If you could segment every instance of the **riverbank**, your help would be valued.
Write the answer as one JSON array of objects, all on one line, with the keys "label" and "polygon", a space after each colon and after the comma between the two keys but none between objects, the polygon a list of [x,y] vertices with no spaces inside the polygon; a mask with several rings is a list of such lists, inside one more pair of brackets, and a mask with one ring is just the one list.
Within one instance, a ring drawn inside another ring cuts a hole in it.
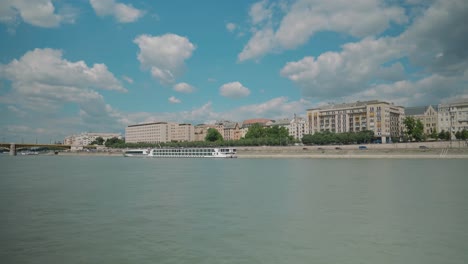
[{"label": "riverbank", "polygon": [[[407,148],[402,148],[400,143],[398,148],[393,145],[366,145],[367,149],[360,150],[358,145],[334,146],[273,146],[237,147],[237,154],[238,158],[303,158],[322,159],[326,158],[339,159],[353,159],[357,158],[366,159],[441,159],[468,159],[468,147],[445,147],[445,144],[438,147],[433,146],[421,148],[417,145]],[[59,152],[56,156],[122,156],[122,150],[118,149],[114,149],[107,151],[94,151],[87,152],[83,151],[75,152],[71,151],[63,152]],[[56,155],[53,152],[42,155]]]},{"label": "riverbank", "polygon": [[305,146],[303,147],[238,147],[237,152],[239,158],[331,158],[338,159],[342,158],[346,159],[353,158],[378,159],[391,158],[399,159],[416,158],[445,158],[468,159],[468,148],[421,148],[394,148],[390,147],[386,148],[381,147],[375,148],[368,147],[367,149],[361,150],[355,145],[354,149],[349,146]]}]

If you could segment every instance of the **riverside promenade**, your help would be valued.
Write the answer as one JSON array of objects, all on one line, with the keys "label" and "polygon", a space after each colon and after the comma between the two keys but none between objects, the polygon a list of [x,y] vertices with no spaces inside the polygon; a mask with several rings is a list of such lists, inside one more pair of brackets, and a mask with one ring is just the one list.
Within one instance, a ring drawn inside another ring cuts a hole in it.
[{"label": "riverside promenade", "polygon": [[[382,144],[337,145],[293,146],[236,146],[238,158],[323,158],[346,159],[360,158],[363,159],[456,159],[468,159],[468,146],[467,142],[459,141],[445,141],[441,142],[424,142],[404,143]],[[58,156],[122,156],[122,149],[109,149],[105,151],[88,152],[84,151],[68,151],[58,153]],[[359,149],[359,146],[364,146],[368,149]],[[54,153],[44,154],[47,155],[54,155]]]},{"label": "riverside promenade", "polygon": [[[447,158],[468,159],[468,147],[467,142],[459,141],[445,142],[419,142],[407,143],[375,144],[346,145],[302,146],[287,146],[283,147],[271,146],[249,147],[237,147],[237,153],[239,158],[370,158],[374,159],[391,158],[401,159],[414,158]],[[359,149],[359,146],[364,146],[368,149]]]}]

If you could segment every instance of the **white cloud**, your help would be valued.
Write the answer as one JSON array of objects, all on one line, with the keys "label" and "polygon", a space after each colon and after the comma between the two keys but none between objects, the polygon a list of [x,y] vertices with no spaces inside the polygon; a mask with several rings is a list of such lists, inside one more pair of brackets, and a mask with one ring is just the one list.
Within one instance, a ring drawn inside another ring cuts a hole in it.
[{"label": "white cloud", "polygon": [[61,50],[47,49],[36,49],[25,53],[18,61],[16,59],[5,65],[0,65],[0,76],[12,81],[14,87],[32,91],[32,88],[27,85],[38,84],[43,86],[58,87],[66,87],[82,89],[90,88],[97,89],[113,90],[125,92],[126,90],[118,79],[115,78],[113,74],[109,72],[105,64],[94,64],[93,67],[88,67],[84,61],[71,62],[62,58],[63,53]]},{"label": "white cloud", "polygon": [[466,25],[466,19],[468,16],[468,3],[464,0],[451,0],[449,1],[439,0],[425,10],[420,17],[416,18],[413,23],[400,37],[400,41],[408,46],[409,59],[416,65],[422,67],[431,72],[444,75],[455,75],[462,74],[468,67],[468,50],[465,45],[468,41],[468,28]]},{"label": "white cloud", "polygon": [[168,98],[168,101],[171,103],[176,104],[181,103],[181,100],[173,96],[172,96]]},{"label": "white cloud", "polygon": [[[254,27],[252,37],[238,56],[239,61],[258,58],[269,52],[274,52],[278,50],[293,49],[305,43],[316,33],[322,31],[332,31],[344,33],[356,37],[363,37],[380,33],[389,27],[391,22],[401,24],[408,21],[403,8],[386,5],[383,0],[373,0],[351,1],[336,0],[332,1],[310,0],[298,0],[292,4],[289,8],[281,8],[281,5],[273,5],[267,6],[267,1],[262,1],[253,5],[249,13]],[[275,22],[273,18],[274,8],[281,9],[277,13],[287,10],[275,32],[273,26]],[[260,28],[255,27],[262,22],[264,22]]]},{"label": "white cloud", "polygon": [[90,3],[93,8],[98,16],[107,16],[109,15],[114,16],[117,21],[121,23],[127,23],[134,22],[143,16],[144,16],[145,12],[141,10],[134,8],[131,4],[125,5],[127,4],[118,3],[114,0],[90,0]]},{"label": "white cloud", "polygon": [[233,32],[237,27],[237,25],[233,23],[228,23],[226,24],[226,28],[229,32]]},{"label": "white cloud", "polygon": [[248,96],[250,94],[250,90],[246,87],[245,87],[239,82],[230,82],[232,83],[227,83],[222,85],[220,88],[220,93],[222,96],[236,99]]},{"label": "white cloud", "polygon": [[182,37],[174,34],[166,34],[161,36],[141,35],[135,38],[134,42],[139,46],[140,50],[138,54],[138,59],[144,69],[150,69],[152,76],[164,83],[173,83],[183,70],[185,60],[191,57],[193,52],[197,48],[186,37]]},{"label": "white cloud", "polygon": [[468,90],[464,84],[468,79],[464,79],[460,77],[443,76],[435,74],[415,81],[407,80],[398,81],[393,83],[373,85],[369,87],[365,90],[355,94],[348,96],[343,99],[346,101],[367,100],[384,98],[399,105],[408,106],[423,105],[432,104],[457,98],[468,98]]},{"label": "white cloud", "polygon": [[[398,102],[408,102],[412,100],[416,102],[434,103],[454,95],[466,93],[466,78],[468,66],[468,52],[464,45],[468,39],[468,30],[462,22],[468,15],[468,5],[464,4],[462,0],[438,1],[421,13],[420,17],[414,18],[414,23],[407,28],[401,35],[393,37],[365,38],[360,41],[343,45],[341,52],[325,52],[316,58],[309,56],[297,61],[287,63],[281,71],[281,75],[287,77],[301,87],[303,95],[323,99],[333,99],[344,100],[368,98],[376,99],[391,98]],[[411,67],[414,71],[414,66],[422,70],[409,74],[405,73],[405,67]],[[400,59],[410,58],[410,64],[404,67]],[[444,91],[435,88],[431,83],[437,83]],[[401,93],[405,89],[412,92]]]},{"label": "white cloud", "polygon": [[389,74],[395,76],[395,72],[401,65],[400,63],[390,67],[382,67],[383,63],[402,57],[404,54],[399,47],[396,40],[391,38],[381,38],[379,39],[367,38],[359,42],[344,44],[342,52],[327,52],[322,54],[316,58],[312,57],[307,57],[295,62],[288,62],[281,71],[281,75],[286,77],[300,85],[304,96],[310,97],[329,98],[340,96],[345,96],[361,90],[367,87],[368,83],[375,80],[380,74],[382,78],[388,79]]},{"label": "white cloud", "polygon": [[240,120],[254,118],[270,118],[275,119],[279,118],[292,117],[295,113],[300,114],[304,113],[306,109],[311,107],[312,105],[309,101],[302,99],[298,101],[291,101],[286,97],[277,97],[265,102],[257,104],[242,106],[233,110],[229,112],[229,116],[230,116],[235,120]]},{"label": "white cloud", "polygon": [[16,24],[18,16],[25,22],[35,26],[49,28],[58,26],[62,23],[74,23],[76,15],[76,10],[72,8],[64,8],[56,12],[55,6],[53,5],[51,0],[37,0],[33,1],[21,0],[3,0],[0,6],[0,22],[12,25]]},{"label": "white cloud", "polygon": [[178,83],[173,86],[173,89],[178,92],[185,93],[192,93],[195,89],[194,87],[187,83],[183,82],[182,83]]},{"label": "white cloud", "polygon": [[[127,114],[127,125],[147,122],[162,121],[166,121],[185,122],[194,124],[205,123],[210,123],[215,120],[226,120],[241,121],[252,118],[269,118],[274,119],[288,117],[292,117],[295,113],[302,116],[305,112],[305,109],[312,107],[311,103],[302,99],[298,101],[292,101],[285,97],[278,97],[261,103],[242,106],[222,112],[216,111],[213,107],[213,102],[208,102],[201,106],[188,111],[172,112],[165,112],[153,113],[147,112],[131,113]],[[157,120],[153,117],[158,116]]]},{"label": "white cloud", "polygon": [[124,75],[123,77],[122,75],[122,79],[124,79],[127,83],[132,84],[133,84],[134,80],[133,79],[129,77]]},{"label": "white cloud", "polygon": [[[84,61],[71,62],[62,57],[62,51],[51,49],[36,49],[26,53],[19,59],[15,59],[7,64],[0,64],[0,78],[11,82],[11,91],[0,98],[0,102],[10,105],[8,109],[13,112],[25,122],[33,124],[50,124],[54,122],[50,117],[57,115],[65,104],[71,104],[79,107],[79,116],[72,124],[77,127],[101,129],[111,128],[115,130],[119,121],[119,113],[106,104],[102,95],[95,90],[100,89],[111,90],[125,92],[126,90],[122,85],[107,68],[105,64],[95,64],[90,68]],[[52,128],[57,126],[47,126]]]},{"label": "white cloud", "polygon": [[272,18],[272,12],[273,14],[272,6],[269,6],[267,0],[263,0],[261,1],[253,4],[250,9],[249,11],[249,15],[252,21],[252,24],[258,24],[263,22],[268,21]]},{"label": "white cloud", "polygon": [[248,42],[241,52],[238,56],[238,61],[243,61],[254,58],[259,58],[268,51],[272,51],[276,44],[275,45],[274,33],[272,28],[267,27],[261,30],[256,31],[253,36]]}]

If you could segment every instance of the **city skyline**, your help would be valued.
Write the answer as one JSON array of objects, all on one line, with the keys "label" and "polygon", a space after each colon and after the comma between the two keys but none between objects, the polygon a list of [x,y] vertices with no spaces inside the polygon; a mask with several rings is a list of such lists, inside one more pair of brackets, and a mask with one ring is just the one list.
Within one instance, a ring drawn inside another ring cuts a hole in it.
[{"label": "city skyline", "polygon": [[7,0],[0,7],[0,136],[3,141],[32,141],[37,139],[41,142],[61,140],[67,135],[83,132],[123,132],[128,125],[158,121],[197,123],[210,123],[220,120],[240,121],[252,118],[278,119],[298,115],[305,116],[306,109],[327,104],[378,99],[407,107],[442,103],[468,97],[468,53],[465,47],[468,31],[464,21],[468,14],[468,2],[461,0],[407,0],[321,1],[317,0],[269,1],[143,1],[106,0],[58,1],[44,0],[30,1]]}]

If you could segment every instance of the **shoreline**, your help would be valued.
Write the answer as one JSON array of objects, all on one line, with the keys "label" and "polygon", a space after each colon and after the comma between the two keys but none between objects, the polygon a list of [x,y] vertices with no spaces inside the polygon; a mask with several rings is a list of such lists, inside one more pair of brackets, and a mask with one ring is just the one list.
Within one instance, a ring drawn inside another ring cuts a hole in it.
[{"label": "shoreline", "polygon": [[[337,149],[333,146],[317,147],[318,146],[292,147],[237,147],[237,158],[246,159],[287,158],[295,159],[299,158],[306,159],[468,159],[468,148],[445,148],[423,149],[409,149],[387,148],[360,150],[352,149]],[[39,156],[91,156],[123,157],[121,150],[113,150],[108,152],[60,152],[56,155],[53,153],[47,153],[39,154]]]}]

